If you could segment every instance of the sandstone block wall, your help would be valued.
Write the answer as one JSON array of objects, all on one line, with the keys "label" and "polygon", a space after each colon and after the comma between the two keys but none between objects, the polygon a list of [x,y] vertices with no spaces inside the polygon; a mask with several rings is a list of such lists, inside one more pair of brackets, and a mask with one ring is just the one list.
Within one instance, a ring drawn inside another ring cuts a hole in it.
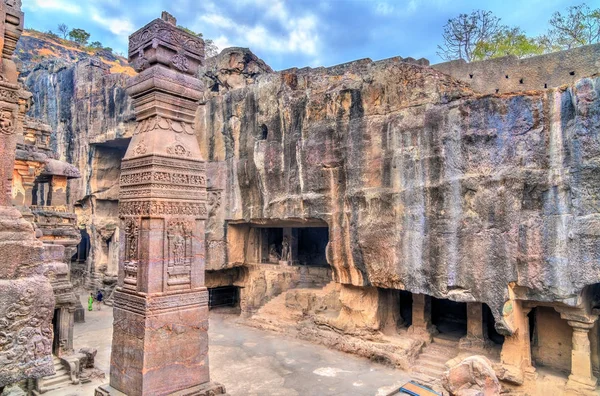
[{"label": "sandstone block wall", "polygon": [[520,59],[514,56],[510,56],[468,63],[462,59],[433,65],[432,67],[459,80],[466,82],[477,92],[486,94],[516,92],[546,89],[574,83],[581,78],[596,75],[600,69],[600,44],[579,47],[569,50]]}]

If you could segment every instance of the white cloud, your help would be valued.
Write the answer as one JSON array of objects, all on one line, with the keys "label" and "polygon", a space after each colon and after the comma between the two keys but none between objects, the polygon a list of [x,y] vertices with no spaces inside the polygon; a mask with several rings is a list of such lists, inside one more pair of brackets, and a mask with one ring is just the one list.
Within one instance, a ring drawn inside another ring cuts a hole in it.
[{"label": "white cloud", "polygon": [[37,11],[42,9],[65,12],[71,14],[80,14],[82,11],[81,7],[68,0],[33,0],[25,2],[23,5],[24,10]]},{"label": "white cloud", "polygon": [[135,29],[134,25],[126,18],[118,18],[104,17],[95,10],[91,13],[92,20],[106,27],[109,31],[118,36],[131,34]]},{"label": "white cloud", "polygon": [[[229,31],[228,37],[234,40],[236,45],[248,46],[251,48],[278,53],[299,53],[311,56],[317,56],[320,41],[318,33],[318,18],[313,14],[307,13],[300,16],[291,16],[282,0],[253,0],[253,6],[265,9],[265,23],[269,20],[276,21],[285,32],[283,35],[272,32],[262,23],[258,22],[253,25],[247,25],[236,23],[231,19],[217,12],[206,14],[200,17],[202,21],[222,30]],[[221,45],[216,38],[215,43],[221,48],[225,48],[224,43],[230,45],[230,39],[223,40]]]},{"label": "white cloud", "polygon": [[216,13],[212,13],[201,16],[201,20],[214,26],[220,28],[231,29],[236,27],[236,23],[231,19]]},{"label": "white cloud", "polygon": [[231,47],[233,46],[225,35],[221,35],[215,39],[213,39],[214,44],[218,47],[219,51],[220,51],[225,48]]},{"label": "white cloud", "polygon": [[376,6],[375,11],[377,14],[382,15],[388,15],[394,12],[394,6],[391,4],[383,2],[379,2]]},{"label": "white cloud", "polygon": [[410,0],[408,3],[407,7],[407,11],[411,13],[415,12],[416,11],[419,4],[419,0]]}]

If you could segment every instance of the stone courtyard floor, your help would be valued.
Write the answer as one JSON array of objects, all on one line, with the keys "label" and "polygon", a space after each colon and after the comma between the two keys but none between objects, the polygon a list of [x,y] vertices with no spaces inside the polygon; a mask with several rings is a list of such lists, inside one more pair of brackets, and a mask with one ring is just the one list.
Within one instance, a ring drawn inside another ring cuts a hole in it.
[{"label": "stone courtyard floor", "polygon": [[[276,396],[313,395],[385,395],[391,387],[401,385],[410,379],[409,374],[365,359],[276,333],[267,332],[238,324],[238,316],[210,313],[209,360],[212,380],[223,384],[231,396],[262,395]],[[112,308],[104,305],[101,311],[86,312],[86,323],[75,323],[74,336],[75,351],[86,346],[97,348],[96,367],[107,373],[105,379],[95,379],[90,383],[46,393],[47,396],[93,395],[97,385],[108,382],[111,341],[112,337]]]}]

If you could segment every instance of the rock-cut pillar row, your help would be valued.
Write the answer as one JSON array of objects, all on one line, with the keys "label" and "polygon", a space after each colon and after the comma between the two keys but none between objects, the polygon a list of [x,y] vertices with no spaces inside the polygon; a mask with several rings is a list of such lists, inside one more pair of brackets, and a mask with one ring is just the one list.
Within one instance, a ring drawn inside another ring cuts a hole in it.
[{"label": "rock-cut pillar row", "polygon": [[177,28],[175,18],[164,12],[163,17],[155,20],[129,37],[129,60],[139,74],[128,81],[128,93],[133,99],[137,126],[121,166],[119,212],[124,237],[121,246],[118,283],[114,300],[114,326],[110,375],[110,384],[97,388],[97,394],[157,395],[184,394],[224,394],[224,387],[210,382],[208,359],[208,294],[204,283],[205,221],[207,217],[205,163],[202,159],[192,123],[204,89],[195,73],[204,60],[204,41]]}]

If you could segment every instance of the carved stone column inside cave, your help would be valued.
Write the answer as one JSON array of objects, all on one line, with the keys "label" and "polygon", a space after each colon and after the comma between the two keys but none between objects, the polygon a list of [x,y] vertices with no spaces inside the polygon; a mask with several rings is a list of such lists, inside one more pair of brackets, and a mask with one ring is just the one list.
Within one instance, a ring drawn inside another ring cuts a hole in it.
[{"label": "carved stone column inside cave", "polygon": [[412,323],[408,333],[424,337],[425,339],[430,340],[433,335],[437,334],[437,329],[432,323],[432,316],[431,307],[432,301],[430,296],[422,294],[413,294],[412,319]]},{"label": "carved stone column inside cave", "polygon": [[483,322],[483,304],[478,302],[467,302],[467,335],[460,340],[460,347],[464,349],[472,349],[483,348],[486,346],[488,337],[486,328]]},{"label": "carved stone column inside cave", "polygon": [[200,100],[203,96],[203,88],[195,73],[204,60],[204,40],[177,28],[175,19],[163,11],[163,15],[129,37],[129,58],[139,74],[128,82],[128,90],[135,108],[137,126],[121,167],[119,213],[125,233],[120,256],[118,285],[114,295],[114,327],[109,385],[97,389],[96,394],[158,395],[177,394],[212,395],[225,393],[224,387],[210,382],[208,359],[208,293],[204,285],[205,253],[206,188],[205,163],[201,157],[192,122]]},{"label": "carved stone column inside cave", "polygon": [[597,381],[593,374],[592,369],[591,352],[589,334],[597,317],[586,322],[576,321],[567,321],[573,330],[572,341],[571,364],[571,373],[567,385],[570,389],[584,389],[594,391],[596,387]]}]

